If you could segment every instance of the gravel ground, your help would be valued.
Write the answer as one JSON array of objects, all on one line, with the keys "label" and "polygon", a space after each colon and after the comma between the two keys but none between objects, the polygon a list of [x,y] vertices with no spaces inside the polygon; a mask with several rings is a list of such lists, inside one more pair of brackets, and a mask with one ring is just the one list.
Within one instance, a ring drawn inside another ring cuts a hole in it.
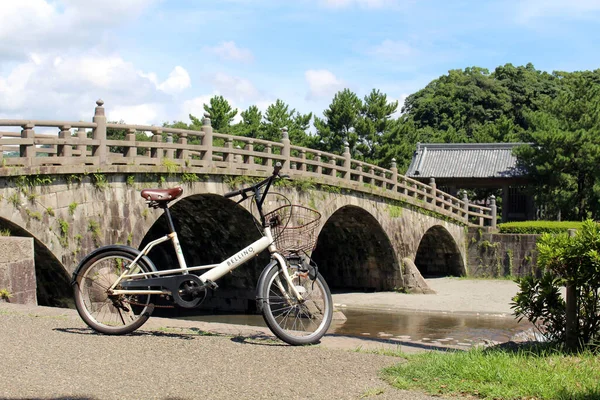
[{"label": "gravel ground", "polygon": [[403,361],[398,358],[352,351],[355,347],[370,348],[373,342],[327,336],[319,346],[293,347],[285,345],[260,328],[153,318],[141,329],[128,336],[111,336],[99,335],[88,329],[73,310],[0,303],[0,357],[3,366],[0,370],[0,399],[226,399],[351,399],[368,398],[387,399],[436,399],[420,393],[396,390],[378,377],[380,369]]}]

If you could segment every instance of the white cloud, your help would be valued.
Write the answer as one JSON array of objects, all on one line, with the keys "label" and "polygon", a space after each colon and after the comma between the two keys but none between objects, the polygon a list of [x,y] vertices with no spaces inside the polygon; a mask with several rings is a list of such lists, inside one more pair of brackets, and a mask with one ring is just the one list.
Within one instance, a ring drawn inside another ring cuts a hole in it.
[{"label": "white cloud", "polygon": [[225,97],[229,102],[244,103],[251,102],[256,100],[260,97],[260,93],[253,83],[246,79],[232,76],[219,72],[214,75],[211,81],[216,91]]},{"label": "white cloud", "polygon": [[540,18],[558,16],[563,17],[567,16],[584,19],[597,18],[600,11],[600,1],[596,0],[530,0],[528,1],[518,3],[516,17],[517,21],[521,23],[526,23]]},{"label": "white cloud", "polygon": [[167,94],[176,92],[190,85],[189,75],[182,67],[176,67],[167,79],[159,84],[155,73],[140,73],[132,63],[115,54],[111,55],[90,53],[79,56],[32,56],[29,61],[17,64],[4,75],[0,75],[0,110],[16,117],[40,119],[79,120],[91,120],[96,99],[101,98],[105,101],[107,113],[112,120],[124,120],[129,123],[162,123],[166,117],[165,108],[172,100]]},{"label": "white cloud", "polygon": [[[172,94],[180,92],[187,88],[191,87],[191,81],[190,77],[188,73],[184,68],[180,66],[176,66],[165,81],[158,85],[157,86],[158,89],[166,93]],[[156,77],[153,73],[152,75],[156,82]]]},{"label": "white cloud", "polygon": [[394,41],[389,39],[382,42],[382,43],[374,47],[370,52],[373,55],[382,57],[388,59],[394,59],[398,60],[405,59],[410,56],[416,54],[416,50],[410,46],[407,42],[403,41]]},{"label": "white cloud", "polygon": [[323,69],[321,70],[307,70],[305,73],[305,78],[309,86],[309,91],[307,95],[307,99],[312,100],[322,98],[331,98],[335,93],[344,88],[345,84],[342,80],[338,79],[332,72]]},{"label": "white cloud", "polygon": [[64,50],[78,48],[83,49],[94,43],[98,43],[105,33],[111,32],[113,27],[125,21],[131,21],[147,7],[151,5],[155,0],[107,0],[92,3],[84,0],[59,0],[55,1],[45,0],[11,0],[2,2],[2,12],[0,12],[0,56],[5,59],[25,59],[30,52],[46,52],[54,50]]},{"label": "white cloud", "polygon": [[110,121],[124,121],[127,123],[141,125],[149,125],[156,124],[157,122],[165,119],[165,115],[164,106],[157,104],[140,104],[136,105],[124,106],[115,105],[107,109],[107,119]]},{"label": "white cloud", "polygon": [[205,104],[209,104],[210,100],[215,94],[210,95],[206,94],[208,95],[203,95],[184,101],[181,110],[178,120],[188,123],[190,122],[189,118],[189,114],[191,114],[197,118],[202,119],[205,111],[204,106]]},{"label": "white cloud", "polygon": [[215,47],[208,47],[205,49],[222,59],[232,61],[236,61],[248,63],[254,61],[254,57],[251,51],[247,49],[240,48],[232,41],[223,42]]}]

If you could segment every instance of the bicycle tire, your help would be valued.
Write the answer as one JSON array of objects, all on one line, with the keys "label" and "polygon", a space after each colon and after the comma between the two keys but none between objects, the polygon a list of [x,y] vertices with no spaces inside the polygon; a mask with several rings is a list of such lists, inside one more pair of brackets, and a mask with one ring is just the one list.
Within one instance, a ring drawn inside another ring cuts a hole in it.
[{"label": "bicycle tire", "polygon": [[[79,268],[74,279],[74,295],[76,308],[80,316],[89,327],[98,332],[110,335],[121,335],[131,333],[143,325],[149,318],[153,308],[150,304],[152,295],[121,295],[110,299],[106,291],[118,277],[124,265],[131,263],[135,258],[135,254],[122,250],[108,249],[99,251]],[[152,272],[151,268],[140,258],[137,264],[142,272]]]},{"label": "bicycle tire", "polygon": [[265,322],[272,332],[281,340],[291,345],[304,345],[317,343],[327,331],[331,323],[333,312],[333,304],[329,287],[322,276],[318,273],[314,281],[297,273],[299,271],[289,268],[290,276],[293,276],[293,282],[302,292],[305,301],[300,303],[295,300],[287,300],[281,288],[293,299],[282,271],[277,265],[273,265],[269,271],[262,275],[259,284],[263,316]]}]

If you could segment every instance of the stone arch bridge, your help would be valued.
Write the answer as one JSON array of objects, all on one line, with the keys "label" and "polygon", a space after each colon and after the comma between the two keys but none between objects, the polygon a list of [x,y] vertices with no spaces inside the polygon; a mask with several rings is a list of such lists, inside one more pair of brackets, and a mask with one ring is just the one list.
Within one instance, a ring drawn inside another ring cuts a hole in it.
[{"label": "stone arch bridge", "polygon": [[[313,257],[332,288],[373,291],[401,289],[411,285],[415,275],[466,275],[465,243],[466,227],[473,225],[495,225],[495,209],[476,206],[437,190],[434,181],[427,185],[400,175],[394,165],[387,169],[351,159],[348,146],[341,156],[292,145],[284,129],[281,143],[214,133],[207,114],[201,131],[106,123],[102,101],[98,101],[92,122],[0,120],[0,228],[16,236],[34,237],[39,302],[44,304],[59,296],[71,273],[84,255],[101,245],[120,243],[139,248],[165,233],[166,223],[159,210],[148,209],[139,193],[142,188],[182,186],[185,194],[171,206],[188,265],[220,262],[258,237],[250,201],[239,204],[223,197],[224,193],[268,175],[274,162],[281,162],[290,180],[281,181],[272,191],[282,194],[292,203],[316,208],[322,215],[318,228],[318,242]],[[244,308],[261,269],[269,260],[263,255],[224,278],[225,296],[239,302],[234,308]],[[163,246],[149,254],[159,268],[171,267],[176,260],[172,251]],[[149,141],[136,141],[136,132],[148,133]],[[279,204],[277,196],[271,196],[267,208]],[[122,132],[121,139],[110,139],[114,131]],[[419,269],[409,268],[413,261]]]}]

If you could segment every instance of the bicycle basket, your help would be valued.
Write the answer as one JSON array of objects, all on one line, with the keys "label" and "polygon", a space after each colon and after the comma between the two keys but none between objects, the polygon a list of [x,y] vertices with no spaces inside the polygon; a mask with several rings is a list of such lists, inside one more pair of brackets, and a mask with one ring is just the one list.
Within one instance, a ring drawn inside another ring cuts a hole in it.
[{"label": "bicycle basket", "polygon": [[309,252],[314,249],[317,240],[316,231],[321,214],[317,211],[300,205],[284,205],[264,215],[267,222],[268,221],[276,220],[280,222],[272,227],[272,231],[275,247],[284,255],[288,255],[294,253]]}]

